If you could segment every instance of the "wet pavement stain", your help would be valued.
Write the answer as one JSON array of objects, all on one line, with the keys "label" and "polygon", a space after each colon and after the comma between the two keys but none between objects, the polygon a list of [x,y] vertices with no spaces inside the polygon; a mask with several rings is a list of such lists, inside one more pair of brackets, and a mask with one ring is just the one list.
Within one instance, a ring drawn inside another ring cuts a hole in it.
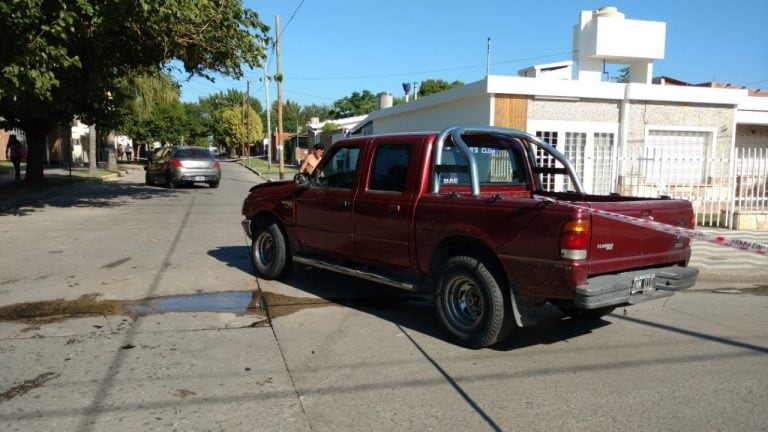
[{"label": "wet pavement stain", "polygon": [[13,321],[36,325],[41,323],[54,322],[74,318],[93,316],[113,316],[120,315],[133,317],[176,312],[200,312],[231,313],[241,315],[266,315],[270,320],[289,315],[306,309],[333,306],[369,307],[379,309],[395,309],[404,308],[415,302],[423,303],[425,299],[409,294],[370,296],[342,298],[294,297],[269,292],[251,291],[226,291],[228,292],[207,293],[149,298],[138,300],[102,300],[99,294],[84,295],[74,300],[61,299],[46,301],[16,304],[0,307],[0,321]]},{"label": "wet pavement stain", "polygon": [[756,285],[758,286],[743,288],[724,288],[716,289],[712,290],[713,293],[724,294],[736,294],[759,295],[768,295],[768,285]]},{"label": "wet pavement stain", "polygon": [[113,268],[123,264],[127,262],[132,258],[128,257],[127,257],[102,266],[101,269],[109,268]]},{"label": "wet pavement stain", "polygon": [[32,390],[43,386],[47,382],[60,376],[60,373],[51,372],[47,372],[37,376],[33,379],[25,381],[12,387],[6,391],[0,392],[0,402],[7,401],[16,397],[21,396]]}]

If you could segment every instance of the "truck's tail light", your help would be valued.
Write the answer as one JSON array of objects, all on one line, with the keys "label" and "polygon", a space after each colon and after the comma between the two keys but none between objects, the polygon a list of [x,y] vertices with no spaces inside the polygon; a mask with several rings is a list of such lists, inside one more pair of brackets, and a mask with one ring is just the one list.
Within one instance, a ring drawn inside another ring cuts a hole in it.
[{"label": "truck's tail light", "polygon": [[578,219],[567,222],[563,227],[560,236],[561,258],[575,260],[586,259],[590,242],[591,224],[589,220],[583,219]]},{"label": "truck's tail light", "polygon": [[215,161],[214,166],[213,164],[213,168],[220,168],[220,164],[219,161]]},{"label": "truck's tail light", "polygon": [[175,159],[171,159],[170,163],[175,167],[182,167],[183,165],[180,160]]}]

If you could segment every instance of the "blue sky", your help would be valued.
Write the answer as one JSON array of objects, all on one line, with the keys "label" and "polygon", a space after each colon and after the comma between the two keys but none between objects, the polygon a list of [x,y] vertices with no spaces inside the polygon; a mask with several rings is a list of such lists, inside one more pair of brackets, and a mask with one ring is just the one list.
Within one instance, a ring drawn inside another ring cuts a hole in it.
[{"label": "blue sky", "polygon": [[[628,19],[666,22],[667,26],[665,58],[654,63],[654,76],[664,75],[692,83],[713,81],[768,90],[768,0],[620,0],[604,2],[573,0],[543,0],[536,2],[505,0],[477,0],[473,2],[448,2],[444,0],[390,0],[386,1],[324,0],[246,0],[244,5],[256,11],[274,36],[275,16],[280,16],[281,40],[281,66],[284,77],[282,98],[303,105],[316,104],[327,105],[356,91],[369,90],[375,94],[384,91],[402,97],[402,82],[419,82],[426,79],[458,80],[468,83],[483,79],[486,71],[487,38],[491,39],[490,72],[494,75],[516,75],[518,70],[536,64],[571,60],[573,26],[578,22],[580,11],[615,5]],[[232,88],[244,91],[249,80],[251,94],[264,102],[263,69],[245,71],[245,77],[238,81],[220,77],[214,83],[198,78],[188,81],[181,77],[182,101],[193,102],[207,95]],[[270,51],[269,74],[276,73],[276,55]],[[274,83],[270,87],[270,101],[277,99]]]}]

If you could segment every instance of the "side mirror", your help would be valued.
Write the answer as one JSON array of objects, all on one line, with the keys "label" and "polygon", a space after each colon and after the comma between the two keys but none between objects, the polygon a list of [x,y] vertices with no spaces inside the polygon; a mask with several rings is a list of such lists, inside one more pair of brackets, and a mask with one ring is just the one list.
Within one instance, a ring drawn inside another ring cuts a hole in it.
[{"label": "side mirror", "polygon": [[305,173],[297,173],[294,177],[294,183],[298,186],[308,186],[309,184],[309,175]]}]

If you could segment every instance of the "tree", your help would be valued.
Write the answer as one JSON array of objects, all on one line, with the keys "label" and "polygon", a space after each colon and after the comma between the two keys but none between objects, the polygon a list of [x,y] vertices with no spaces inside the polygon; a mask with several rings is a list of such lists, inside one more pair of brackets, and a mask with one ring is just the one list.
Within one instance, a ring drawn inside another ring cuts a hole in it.
[{"label": "tree", "polygon": [[449,83],[446,81],[437,79],[428,79],[421,82],[419,87],[418,94],[421,97],[447,90],[452,88],[459,87],[464,85],[464,83],[460,81],[456,81]]},{"label": "tree", "polygon": [[119,133],[133,137],[137,141],[146,143],[156,141],[163,141],[171,137],[176,137],[170,142],[179,142],[179,122],[185,120],[185,110],[179,101],[180,93],[177,85],[169,75],[156,70],[155,72],[126,79],[122,85],[124,93],[131,98],[121,106],[122,115],[115,129]]},{"label": "tree", "polygon": [[[214,143],[225,143],[226,133],[222,126],[221,114],[224,110],[238,107],[242,109],[245,93],[235,89],[229,89],[225,92],[221,92],[199,99],[200,112],[204,123],[209,132],[212,137]],[[262,113],[263,109],[260,101],[251,96],[245,99],[246,104],[258,113]]]},{"label": "tree", "polygon": [[211,78],[213,73],[240,78],[243,64],[256,68],[265,57],[263,47],[268,29],[253,11],[243,7],[240,0],[162,0],[138,2],[134,0],[73,0],[65,1],[43,0],[14,0],[0,3],[0,26],[5,34],[0,42],[0,128],[20,127],[27,135],[29,149],[26,182],[33,185],[42,183],[46,135],[59,123],[69,123],[75,115],[87,123],[100,125],[115,123],[117,108],[130,98],[121,85],[130,77],[153,72],[175,60],[186,73]]},{"label": "tree", "polygon": [[363,90],[362,93],[358,92],[353,92],[351,96],[345,97],[334,102],[333,107],[333,118],[337,119],[367,114],[376,110],[376,96],[368,90]]},{"label": "tree", "polygon": [[618,71],[618,76],[616,76],[613,80],[618,83],[629,83],[630,67],[626,66],[621,68]]},{"label": "tree", "polygon": [[222,109],[220,116],[222,128],[224,132],[224,142],[227,147],[231,149],[241,147],[241,153],[243,144],[251,145],[262,140],[264,136],[263,127],[260,116],[252,108],[247,107],[245,111],[247,114],[247,128],[243,121],[243,112],[242,108],[234,107]]}]

